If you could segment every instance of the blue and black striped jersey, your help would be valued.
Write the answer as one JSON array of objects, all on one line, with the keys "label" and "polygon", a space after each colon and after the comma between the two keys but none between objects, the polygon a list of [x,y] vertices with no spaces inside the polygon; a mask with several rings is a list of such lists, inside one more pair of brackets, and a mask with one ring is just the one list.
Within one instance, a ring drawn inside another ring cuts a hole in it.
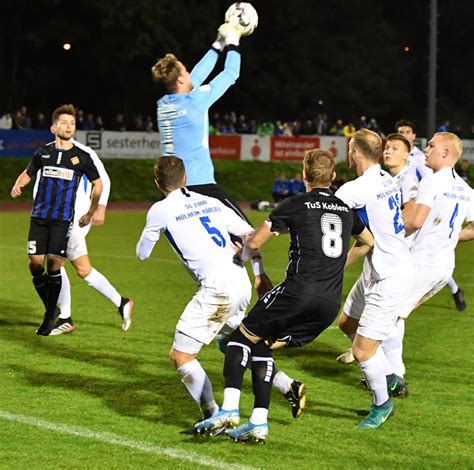
[{"label": "blue and black striped jersey", "polygon": [[99,179],[99,173],[92,159],[89,154],[75,145],[69,150],[57,149],[54,142],[38,148],[26,171],[29,176],[39,178],[38,190],[34,199],[33,208],[31,216],[35,218],[70,221],[74,218],[74,209],[76,193],[83,174],[91,181]]}]

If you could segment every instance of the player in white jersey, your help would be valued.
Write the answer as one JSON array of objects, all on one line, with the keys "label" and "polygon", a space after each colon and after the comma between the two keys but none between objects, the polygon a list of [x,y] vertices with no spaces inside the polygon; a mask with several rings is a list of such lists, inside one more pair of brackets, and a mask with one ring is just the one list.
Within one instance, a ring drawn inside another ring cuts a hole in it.
[{"label": "player in white jersey", "polygon": [[[433,173],[420,181],[415,207],[410,217],[406,219],[407,234],[414,233],[414,238],[411,250],[415,265],[415,281],[410,292],[407,311],[399,315],[395,330],[390,336],[391,357],[391,364],[397,375],[403,375],[404,367],[402,356],[402,348],[405,320],[413,309],[436,294],[450,279],[455,266],[455,250],[458,240],[466,241],[474,238],[474,198],[473,191],[455,172],[454,167],[462,152],[462,142],[454,133],[442,132],[434,135],[425,149],[427,166],[432,169]],[[462,231],[464,221],[469,222],[470,226]]]},{"label": "player in white jersey", "polygon": [[[432,174],[432,170],[425,165],[425,154],[419,149],[415,145],[416,134],[414,125],[411,121],[405,120],[401,120],[396,123],[396,131],[408,139],[411,147],[409,156],[407,161],[408,173],[420,180],[428,175]],[[452,293],[455,304],[458,311],[464,311],[467,306],[464,299],[464,291],[458,286],[453,277],[451,277],[447,284]]]},{"label": "player in white jersey", "polygon": [[388,336],[400,313],[404,308],[404,302],[412,285],[413,267],[412,259],[405,238],[405,232],[399,202],[399,190],[393,178],[386,172],[382,170],[378,162],[382,154],[382,140],[376,133],[363,128],[357,132],[349,143],[349,157],[351,166],[356,168],[358,178],[345,184],[336,192],[337,196],[358,213],[359,217],[374,235],[374,245],[373,252],[368,254],[365,260],[363,272],[352,289],[346,301],[339,322],[340,329],[353,340],[353,354],[364,374],[367,384],[372,391],[374,399],[369,413],[359,424],[359,428],[380,428],[393,410],[393,405],[389,395],[389,388],[396,387],[399,380],[391,372],[380,344]]},{"label": "player in white jersey", "polygon": [[[111,301],[117,308],[122,318],[122,328],[125,332],[131,327],[132,318],[133,300],[121,296],[104,275],[97,271],[91,264],[89,259],[86,241],[86,237],[92,225],[103,225],[105,218],[106,208],[110,192],[110,179],[103,164],[94,150],[72,139],[73,144],[88,153],[96,166],[103,183],[103,187],[98,206],[90,223],[80,228],[78,221],[79,217],[90,204],[92,186],[87,179],[82,178],[75,198],[75,214],[67,249],[67,257],[75,269],[79,277],[85,280],[91,286]],[[53,336],[71,332],[76,329],[71,317],[71,296],[70,283],[64,266],[61,270],[62,283],[58,303],[60,314],[50,335]]]},{"label": "player in white jersey", "polygon": [[176,368],[187,390],[206,418],[219,411],[213,396],[211,382],[197,359],[197,355],[204,344],[208,344],[218,335],[222,343],[240,324],[251,298],[251,285],[246,269],[234,261],[235,252],[230,237],[230,233],[242,237],[254,229],[231,209],[217,199],[190,191],[186,187],[186,175],[183,161],[177,157],[160,157],[154,166],[156,184],[166,197],[152,206],[148,213],[145,227],[136,248],[137,257],[142,261],[148,258],[163,232],[176,253],[199,284],[198,291],[186,307],[177,324],[170,359]]},{"label": "player in white jersey", "polygon": [[[400,191],[400,199],[397,199],[403,214],[403,218],[413,209],[415,202],[418,186],[418,180],[415,175],[409,172],[406,164],[410,150],[410,144],[406,138],[400,134],[390,134],[387,138],[383,153],[384,165],[386,166]],[[342,363],[349,364],[355,360],[352,351],[350,347],[346,352],[338,356],[337,360]],[[407,388],[400,388],[399,393],[407,394]],[[390,364],[390,358],[384,349],[387,359]],[[381,343],[383,348],[387,340]]]}]

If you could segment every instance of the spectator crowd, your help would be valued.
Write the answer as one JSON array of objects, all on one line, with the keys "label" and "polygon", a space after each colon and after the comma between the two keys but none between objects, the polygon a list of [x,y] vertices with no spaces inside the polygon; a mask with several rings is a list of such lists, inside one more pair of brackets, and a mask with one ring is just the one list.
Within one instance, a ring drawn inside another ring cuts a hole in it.
[{"label": "spectator crowd", "polygon": [[[218,112],[213,113],[210,119],[209,131],[211,135],[242,134],[257,134],[261,136],[295,136],[326,135],[352,137],[358,129],[367,128],[377,133],[384,139],[385,134],[379,125],[376,118],[368,118],[363,114],[357,119],[345,121],[340,118],[329,120],[327,114],[319,113],[314,119],[287,121],[283,120],[269,121],[259,121],[253,118],[249,119],[244,115],[231,111],[222,114]],[[105,121],[101,115],[77,109],[77,130],[141,131],[146,133],[155,131],[154,118],[137,113],[127,116],[120,111],[111,119]],[[6,112],[0,115],[0,129],[6,130],[10,129],[29,130],[27,129],[44,130],[50,127],[49,117],[40,111],[31,115],[26,106],[22,105],[14,113]],[[459,125],[451,126],[449,119],[444,121],[436,131],[450,131],[462,138],[474,139],[474,122],[466,132]]]}]

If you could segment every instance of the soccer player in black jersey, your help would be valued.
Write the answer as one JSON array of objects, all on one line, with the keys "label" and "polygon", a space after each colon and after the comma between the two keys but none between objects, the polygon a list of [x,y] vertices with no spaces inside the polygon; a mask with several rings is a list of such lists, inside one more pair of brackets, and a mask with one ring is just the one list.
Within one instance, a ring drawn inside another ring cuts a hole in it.
[{"label": "soccer player in black jersey", "polygon": [[[48,336],[54,326],[55,311],[61,287],[61,277],[60,268],[64,265],[71,224],[73,220],[76,191],[83,174],[91,181],[94,188],[89,211],[78,221],[81,227],[89,223],[97,207],[102,187],[98,171],[89,154],[73,144],[71,140],[75,131],[75,111],[73,105],[62,105],[53,112],[51,130],[55,137],[55,141],[39,148],[26,168],[18,177],[11,191],[11,196],[15,198],[21,195],[23,188],[39,173],[38,190],[34,199],[28,239],[29,268],[33,277],[33,284],[46,309],[43,321],[36,332],[40,335]],[[47,273],[44,268],[46,257]]]},{"label": "soccer player in black jersey", "polygon": [[218,414],[195,425],[197,432],[216,434],[222,429],[235,425],[239,420],[239,402],[244,373],[248,364],[252,371],[253,388],[255,397],[254,409],[249,421],[235,429],[226,431],[235,441],[265,440],[268,433],[267,420],[274,366],[271,350],[280,347],[302,347],[313,340],[332,324],[338,313],[341,301],[344,268],[348,259],[349,244],[351,233],[359,243],[351,251],[350,262],[372,249],[373,236],[346,204],[332,194],[329,187],[335,176],[335,158],[330,152],[322,150],[312,150],[306,153],[303,172],[307,193],[294,196],[284,200],[271,214],[268,220],[255,230],[244,246],[240,259],[246,260],[275,234],[290,233],[289,261],[285,280],[260,299],[230,338],[227,347],[224,366],[225,389],[223,405]]}]

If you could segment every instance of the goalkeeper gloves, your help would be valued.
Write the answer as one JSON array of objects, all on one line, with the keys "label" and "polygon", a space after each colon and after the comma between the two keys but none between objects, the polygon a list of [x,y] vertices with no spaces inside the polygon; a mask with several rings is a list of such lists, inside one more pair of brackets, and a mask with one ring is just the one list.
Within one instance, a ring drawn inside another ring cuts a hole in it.
[{"label": "goalkeeper gloves", "polygon": [[240,25],[236,25],[228,23],[223,23],[218,29],[218,33],[217,37],[215,41],[212,45],[212,48],[219,52],[222,52],[226,46],[232,45],[235,46],[239,46],[239,42],[242,35],[243,29]]}]

